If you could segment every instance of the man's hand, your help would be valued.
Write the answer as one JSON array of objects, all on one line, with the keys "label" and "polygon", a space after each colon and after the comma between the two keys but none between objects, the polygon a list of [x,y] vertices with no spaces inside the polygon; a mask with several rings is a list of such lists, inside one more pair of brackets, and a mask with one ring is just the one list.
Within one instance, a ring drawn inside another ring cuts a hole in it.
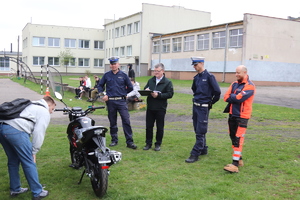
[{"label": "man's hand", "polygon": [[106,94],[102,99],[106,102],[107,100],[108,102],[108,96]]},{"label": "man's hand", "polygon": [[33,160],[35,164],[36,162],[36,156],[37,155],[33,154]]},{"label": "man's hand", "polygon": [[152,92],[151,94],[153,98],[157,98],[158,94],[158,92]]}]

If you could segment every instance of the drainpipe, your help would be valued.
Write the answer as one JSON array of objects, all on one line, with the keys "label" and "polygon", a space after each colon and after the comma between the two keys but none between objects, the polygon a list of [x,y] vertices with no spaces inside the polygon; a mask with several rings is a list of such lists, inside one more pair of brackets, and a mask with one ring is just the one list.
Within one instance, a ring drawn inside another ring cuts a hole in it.
[{"label": "drainpipe", "polygon": [[225,37],[225,43],[224,58],[224,63],[223,74],[222,81],[224,84],[225,80],[226,66],[227,62],[226,64],[227,60],[226,61],[227,53],[227,38],[228,28],[228,24],[226,24]]}]

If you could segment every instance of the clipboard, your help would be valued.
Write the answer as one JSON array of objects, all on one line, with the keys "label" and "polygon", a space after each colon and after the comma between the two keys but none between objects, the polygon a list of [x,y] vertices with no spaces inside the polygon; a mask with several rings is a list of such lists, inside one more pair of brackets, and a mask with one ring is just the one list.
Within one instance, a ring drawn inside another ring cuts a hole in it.
[{"label": "clipboard", "polygon": [[138,92],[139,92],[141,96],[147,96],[149,95],[154,91],[150,90],[138,90]]}]

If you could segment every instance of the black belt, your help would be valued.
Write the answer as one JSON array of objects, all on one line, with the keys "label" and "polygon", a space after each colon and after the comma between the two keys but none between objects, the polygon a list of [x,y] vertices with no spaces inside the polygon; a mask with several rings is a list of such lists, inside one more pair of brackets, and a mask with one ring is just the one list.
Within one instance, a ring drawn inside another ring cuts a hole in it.
[{"label": "black belt", "polygon": [[125,97],[109,97],[108,100],[120,100],[125,99]]},{"label": "black belt", "polygon": [[196,106],[203,107],[208,107],[210,105],[208,104],[202,104],[194,102],[195,107]]}]

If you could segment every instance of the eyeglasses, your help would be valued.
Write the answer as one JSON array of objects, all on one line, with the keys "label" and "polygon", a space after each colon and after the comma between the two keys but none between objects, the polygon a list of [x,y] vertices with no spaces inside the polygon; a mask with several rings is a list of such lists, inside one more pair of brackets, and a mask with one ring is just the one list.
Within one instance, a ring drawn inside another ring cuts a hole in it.
[{"label": "eyeglasses", "polygon": [[154,70],[154,72],[161,72],[163,70]]}]

